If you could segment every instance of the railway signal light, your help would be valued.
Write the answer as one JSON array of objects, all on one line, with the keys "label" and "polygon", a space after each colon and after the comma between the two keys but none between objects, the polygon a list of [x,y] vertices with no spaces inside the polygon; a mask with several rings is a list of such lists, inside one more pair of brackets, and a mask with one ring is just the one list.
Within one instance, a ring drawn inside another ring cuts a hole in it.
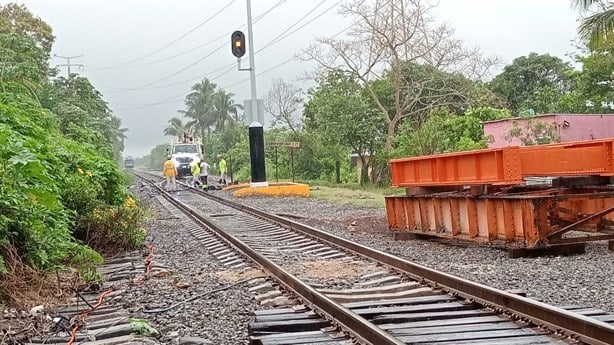
[{"label": "railway signal light", "polygon": [[246,51],[245,42],[245,36],[243,32],[239,31],[236,31],[232,33],[231,38],[231,42],[232,46],[231,47],[232,53],[235,57],[240,58],[244,55]]}]

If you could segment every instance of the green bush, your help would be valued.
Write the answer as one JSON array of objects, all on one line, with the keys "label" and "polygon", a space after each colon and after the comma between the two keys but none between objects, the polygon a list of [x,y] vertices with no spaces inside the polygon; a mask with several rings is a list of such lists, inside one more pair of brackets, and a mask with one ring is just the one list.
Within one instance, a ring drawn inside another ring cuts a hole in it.
[{"label": "green bush", "polygon": [[[64,179],[62,172],[54,168],[59,160],[54,154],[52,142],[43,126],[53,129],[52,114],[44,111],[28,98],[7,94],[0,94],[0,159],[3,163],[0,178],[0,244],[14,246],[27,262],[42,268],[48,268],[56,264],[68,255],[73,245],[69,228],[70,220],[69,214],[58,197],[60,187],[57,181]],[[6,267],[2,264],[0,271],[5,271]]]},{"label": "green bush", "polygon": [[[32,99],[26,96],[0,93],[0,160],[3,164],[0,176],[0,247],[7,245],[13,246],[27,264],[43,269],[51,269],[72,261],[86,268],[100,261],[84,244],[97,248],[113,247],[117,250],[137,248],[142,243],[144,236],[139,227],[144,215],[132,201],[130,208],[124,204],[129,194],[125,186],[126,176],[112,160],[100,157],[99,152],[89,145],[66,139],[58,132],[54,115],[43,109]],[[0,272],[8,271],[4,261],[0,258]],[[103,210],[104,218],[95,215],[95,210]]]},{"label": "green bush", "polygon": [[146,215],[144,210],[136,205],[129,196],[126,203],[118,206],[107,206],[95,209],[88,215],[80,219],[75,236],[81,239],[90,246],[97,251],[106,254],[116,254],[125,250],[135,249],[142,246],[146,234],[144,229],[141,226],[141,222]]}]

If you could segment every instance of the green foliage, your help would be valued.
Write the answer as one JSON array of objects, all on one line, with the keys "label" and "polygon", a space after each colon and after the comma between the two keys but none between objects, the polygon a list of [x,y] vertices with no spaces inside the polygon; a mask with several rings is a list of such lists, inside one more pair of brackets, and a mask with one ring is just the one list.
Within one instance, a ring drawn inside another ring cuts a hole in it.
[{"label": "green foliage", "polygon": [[75,230],[75,237],[81,239],[95,250],[107,254],[117,254],[125,250],[132,250],[140,247],[143,243],[146,235],[144,229],[140,227],[142,221],[146,216],[146,212],[139,207],[121,204],[117,206],[103,206],[95,209],[81,217],[78,225]]},{"label": "green foliage", "polygon": [[[376,67],[384,73],[378,78],[373,78],[375,74],[359,75],[365,67],[330,70],[316,79],[317,85],[309,91],[304,105],[302,123],[287,130],[277,128],[265,130],[265,141],[300,141],[300,146],[293,157],[297,180],[333,182],[344,181],[349,183],[356,180],[356,160],[364,162],[367,170],[371,169],[371,181],[387,183],[389,158],[486,148],[491,139],[483,135],[483,122],[519,116],[530,118],[540,113],[568,112],[573,113],[611,113],[614,106],[614,84],[611,73],[614,68],[614,39],[601,42],[576,60],[583,65],[581,70],[574,70],[570,64],[555,55],[531,53],[517,58],[490,82],[473,79],[461,73],[451,73],[453,62],[439,61],[451,69],[445,69],[418,56],[408,62],[395,57]],[[236,180],[250,181],[250,162],[247,129],[238,123],[240,116],[230,97],[217,97],[227,94],[209,80],[205,79],[193,87],[186,100],[186,110],[181,112],[189,122],[185,125],[205,138],[205,160],[211,164],[215,173],[218,153],[224,154]],[[558,141],[552,127],[530,120],[529,129],[513,128],[511,135],[528,144]],[[268,94],[274,96],[280,111],[269,113],[279,120],[283,104],[294,111],[299,92],[290,85],[284,85],[285,91],[273,88]],[[277,158],[279,179],[289,179],[292,173],[288,148],[279,148]],[[151,168],[160,169],[164,160],[164,153],[159,146],[143,159]],[[275,179],[275,148],[266,147],[267,180]],[[164,134],[177,135],[184,125],[182,118],[172,118]],[[463,62],[478,63],[484,61],[475,57]],[[606,3],[596,0],[582,3]]]},{"label": "green foliage", "polygon": [[59,161],[54,151],[55,144],[47,134],[47,130],[42,126],[53,123],[50,113],[42,111],[29,97],[0,93],[0,159],[3,172],[0,176],[0,244],[10,244],[16,247],[21,255],[25,257],[28,263],[44,268],[50,268],[64,258],[72,247],[69,227],[69,215],[58,196],[64,174],[54,168]]},{"label": "green foliage", "polygon": [[519,57],[513,60],[512,64],[506,66],[503,72],[495,77],[489,84],[492,90],[506,99],[511,110],[515,112],[525,109],[532,109],[538,113],[552,111],[551,106],[565,93],[570,89],[570,74],[572,70],[571,66],[557,57],[546,54],[540,55],[531,52],[528,56]]},{"label": "green foliage", "polygon": [[176,138],[182,137],[183,134],[186,130],[187,129],[185,124],[183,123],[182,119],[176,117],[172,117],[168,122],[168,126],[164,128],[163,133],[164,135],[169,136],[178,137]]},{"label": "green foliage", "polygon": [[575,88],[574,99],[569,102],[575,105],[576,110],[583,112],[594,113],[612,113],[614,106],[614,77],[611,72],[614,71],[614,41],[607,46],[602,46],[602,49],[593,51],[589,55],[578,57],[578,61],[582,63],[582,70],[575,74]]},{"label": "green foliage", "polygon": [[186,110],[180,112],[191,121],[186,123],[186,128],[190,129],[203,138],[208,138],[213,130],[222,130],[229,124],[234,123],[238,123],[238,110],[242,109],[242,105],[234,103],[232,99],[234,95],[223,90],[219,89],[217,85],[204,78],[202,81],[192,86],[191,91],[186,97],[185,102]]},{"label": "green foliage", "polygon": [[[351,77],[339,71],[332,71],[320,83],[318,87],[310,92],[310,98],[305,107],[306,127],[307,132],[319,133],[322,142],[336,148],[338,153],[344,152],[340,147],[347,147],[359,155],[366,168],[371,166],[372,160],[366,161],[366,157],[384,148],[386,137],[385,121],[382,122],[381,111],[374,107],[361,85]],[[348,158],[339,156],[335,158],[345,160]]]},{"label": "green foliage", "polygon": [[112,114],[102,96],[85,77],[76,76],[69,79],[61,77],[54,80],[52,84],[43,90],[41,100],[42,105],[57,114],[60,121],[60,129],[64,135],[80,142],[90,144],[105,157],[111,158],[117,161],[123,148],[123,141],[127,129],[121,128],[121,120]]},{"label": "green foliage", "polygon": [[403,65],[403,77],[405,84],[403,88],[402,93],[405,102],[411,101],[412,107],[406,110],[410,115],[410,119],[419,123],[427,118],[432,110],[439,109],[447,109],[450,113],[461,114],[468,108],[468,96],[474,84],[460,73],[449,73],[427,64],[420,64],[408,62]]},{"label": "green foliage", "polygon": [[162,171],[163,164],[167,156],[170,149],[170,144],[160,144],[153,148],[148,155],[144,156],[142,159],[144,166],[150,169]]},{"label": "green foliage", "polygon": [[468,110],[464,115],[454,115],[442,110],[435,112],[420,126],[416,126],[408,121],[401,124],[397,141],[398,145],[394,153],[396,157],[424,155],[486,148],[490,138],[484,137],[482,122],[507,118],[511,116],[509,110],[483,107]]},{"label": "green foliage", "polygon": [[94,266],[102,262],[102,257],[89,246],[105,249],[111,247],[116,251],[138,247],[145,237],[140,225],[145,215],[127,192],[125,176],[114,161],[122,149],[126,129],[121,128],[121,121],[111,113],[101,95],[86,78],[73,75],[68,79],[59,78],[51,82],[46,78],[52,73],[48,68],[48,56],[53,40],[50,26],[34,17],[22,6],[10,4],[0,8],[0,124],[0,260],[0,273],[8,274],[6,262],[23,262],[35,268],[46,270],[69,264],[76,266],[85,280],[99,279]]},{"label": "green foliage", "polygon": [[90,248],[86,246],[81,246],[79,251],[73,257],[71,261],[71,265],[77,267],[80,276],[83,281],[87,282],[98,281],[102,279],[101,275],[97,272],[96,265],[104,263],[103,257],[97,252]]},{"label": "green foliage", "polygon": [[150,327],[149,321],[144,319],[128,318],[129,323],[132,328],[137,335],[153,336],[159,334],[159,331],[151,326]]},{"label": "green foliage", "polygon": [[36,91],[45,81],[47,73],[47,56],[45,52],[42,48],[37,47],[35,42],[31,38],[13,33],[0,33],[0,74],[0,91],[7,92],[30,94],[35,97]]},{"label": "green foliage", "polygon": [[0,7],[0,34],[5,33],[14,33],[24,37],[27,37],[34,41],[48,56],[55,38],[52,33],[52,28],[45,22],[28,11],[24,5],[20,5],[13,3],[9,3]]},{"label": "green foliage", "polygon": [[[99,157],[99,153],[86,145],[63,138],[54,128],[56,122],[53,114],[44,110],[27,96],[1,93],[0,98],[0,157],[4,163],[0,184],[0,243],[9,243],[15,246],[26,259],[28,263],[44,269],[54,267],[72,256],[88,250],[74,241],[73,230],[79,239],[79,230],[86,224],[91,228],[109,220],[89,216],[97,207],[122,205],[127,195],[123,175],[115,163],[109,159]],[[132,248],[141,241],[139,226],[141,215],[131,212],[112,219],[105,232],[120,238],[124,235],[135,240],[120,239],[128,245],[116,248]],[[89,238],[82,238],[88,243]]]},{"label": "green foliage", "polygon": [[594,49],[598,48],[610,39],[614,32],[614,2],[603,0],[572,0],[573,4],[584,12],[590,12],[589,16],[583,18],[582,22],[578,29],[581,36],[587,43],[590,48]]}]

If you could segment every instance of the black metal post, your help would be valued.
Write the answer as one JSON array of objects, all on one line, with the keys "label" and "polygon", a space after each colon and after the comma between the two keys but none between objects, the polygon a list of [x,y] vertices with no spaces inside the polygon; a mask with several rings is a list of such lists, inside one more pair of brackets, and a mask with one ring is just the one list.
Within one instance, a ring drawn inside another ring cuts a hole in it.
[{"label": "black metal post", "polygon": [[275,170],[276,182],[279,182],[278,177],[278,150],[276,145],[275,148]]},{"label": "black metal post", "polygon": [[294,166],[293,162],[294,152],[294,147],[292,147],[290,148],[291,152],[291,163],[292,179],[293,184],[294,182]]},{"label": "black metal post", "polygon": [[232,157],[230,151],[228,154],[229,156],[228,169],[231,183],[230,183],[231,185],[234,180],[233,179],[232,160]]},{"label": "black metal post", "polygon": [[265,158],[264,143],[263,126],[250,126],[249,129],[250,156],[251,164],[251,182],[254,183],[262,182],[266,182]]}]

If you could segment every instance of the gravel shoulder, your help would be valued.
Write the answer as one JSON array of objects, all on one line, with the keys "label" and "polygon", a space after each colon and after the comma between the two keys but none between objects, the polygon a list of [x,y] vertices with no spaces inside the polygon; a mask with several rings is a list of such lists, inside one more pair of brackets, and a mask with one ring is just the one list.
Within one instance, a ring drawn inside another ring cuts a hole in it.
[{"label": "gravel shoulder", "polygon": [[510,259],[506,251],[485,246],[467,246],[453,245],[421,240],[405,241],[395,241],[387,230],[385,210],[333,203],[310,198],[272,197],[249,197],[235,198],[229,192],[215,191],[219,195],[270,212],[301,217],[295,220],[364,244],[408,259],[423,265],[501,289],[519,289],[527,292],[527,296],[554,305],[578,305],[597,308],[614,313],[614,252],[608,251],[606,243],[598,242],[587,245],[587,252],[581,255]]}]

